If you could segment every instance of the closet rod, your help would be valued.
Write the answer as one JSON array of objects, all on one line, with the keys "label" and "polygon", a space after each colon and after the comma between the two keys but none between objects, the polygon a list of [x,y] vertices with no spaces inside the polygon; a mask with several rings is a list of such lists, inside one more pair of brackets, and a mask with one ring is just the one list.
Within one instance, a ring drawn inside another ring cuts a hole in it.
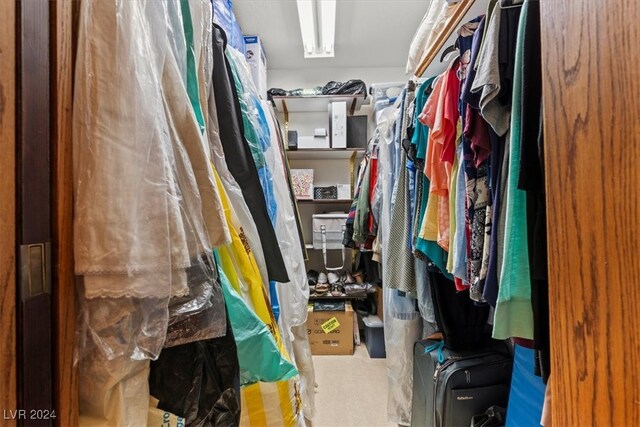
[{"label": "closet rod", "polygon": [[446,22],[443,30],[434,41],[432,45],[425,50],[426,53],[418,67],[416,69],[414,75],[417,77],[421,77],[422,75],[437,56],[438,52],[442,49],[445,43],[453,33],[463,18],[476,0],[462,0],[456,4],[456,9],[450,18]]}]

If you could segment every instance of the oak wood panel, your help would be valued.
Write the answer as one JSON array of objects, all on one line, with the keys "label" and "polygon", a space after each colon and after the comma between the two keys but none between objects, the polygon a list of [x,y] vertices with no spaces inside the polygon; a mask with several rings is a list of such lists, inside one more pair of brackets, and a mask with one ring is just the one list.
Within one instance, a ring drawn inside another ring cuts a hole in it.
[{"label": "oak wood panel", "polygon": [[[8,410],[18,409],[17,401],[16,326],[16,272],[15,199],[15,38],[16,10],[14,1],[0,1],[0,14],[2,21],[0,28],[0,308],[0,379],[0,408]],[[15,420],[3,420],[2,424],[8,426],[16,425]]]},{"label": "oak wood panel", "polygon": [[52,65],[54,86],[52,92],[52,101],[55,106],[52,133],[53,173],[53,264],[54,286],[53,284],[55,341],[54,354],[54,379],[55,405],[57,416],[55,425],[72,427],[78,425],[78,384],[77,369],[72,363],[75,339],[76,317],[72,236],[73,192],[72,149],[72,121],[73,37],[73,0],[55,0],[52,4]]},{"label": "oak wood panel", "polygon": [[640,41],[640,2],[624,0],[596,1],[548,1],[541,2],[542,57],[543,64],[548,221],[549,279],[552,371],[552,416],[554,426],[637,426],[640,419],[640,209],[640,58],[636,52]]}]

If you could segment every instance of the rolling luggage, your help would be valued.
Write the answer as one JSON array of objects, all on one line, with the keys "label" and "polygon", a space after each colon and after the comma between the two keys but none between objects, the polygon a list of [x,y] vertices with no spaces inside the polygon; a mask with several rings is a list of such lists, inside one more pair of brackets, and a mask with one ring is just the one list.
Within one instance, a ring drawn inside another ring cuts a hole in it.
[{"label": "rolling luggage", "polygon": [[474,416],[484,413],[490,406],[507,407],[512,373],[513,359],[511,349],[505,341],[488,340],[487,344],[477,346],[474,350],[464,351],[454,351],[444,346],[444,341],[425,340],[415,343],[414,350],[412,416],[411,425],[415,427],[469,427]]}]

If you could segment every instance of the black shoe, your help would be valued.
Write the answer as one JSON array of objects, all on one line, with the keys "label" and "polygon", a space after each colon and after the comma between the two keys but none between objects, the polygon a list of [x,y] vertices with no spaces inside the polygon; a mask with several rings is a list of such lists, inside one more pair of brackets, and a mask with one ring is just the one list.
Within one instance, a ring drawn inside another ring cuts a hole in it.
[{"label": "black shoe", "polygon": [[309,270],[307,274],[307,276],[308,282],[310,286],[314,286],[317,284],[318,280],[319,274],[317,271],[313,270]]}]

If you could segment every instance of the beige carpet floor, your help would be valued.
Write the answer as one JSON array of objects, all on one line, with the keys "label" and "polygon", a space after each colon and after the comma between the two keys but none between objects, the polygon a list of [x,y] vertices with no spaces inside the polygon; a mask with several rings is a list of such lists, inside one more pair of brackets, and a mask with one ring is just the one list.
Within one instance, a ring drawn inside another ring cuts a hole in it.
[{"label": "beige carpet floor", "polygon": [[313,356],[317,387],[315,396],[316,416],[310,425],[314,427],[386,427],[395,425],[387,421],[387,376],[385,359],[370,359],[366,348],[363,344],[356,346],[354,356]]}]

